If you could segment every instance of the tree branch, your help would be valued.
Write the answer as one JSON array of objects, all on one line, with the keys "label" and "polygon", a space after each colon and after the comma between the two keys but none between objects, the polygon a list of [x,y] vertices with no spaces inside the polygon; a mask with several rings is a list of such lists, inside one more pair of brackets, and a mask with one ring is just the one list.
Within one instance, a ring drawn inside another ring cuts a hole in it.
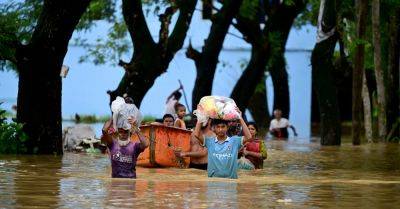
[{"label": "tree branch", "polygon": [[142,4],[141,0],[122,0],[122,11],[124,19],[131,37],[133,43],[134,51],[139,53],[144,50],[150,47],[152,48],[155,44],[147,25],[143,12],[142,8]]},{"label": "tree branch", "polygon": [[261,42],[262,38],[263,40],[262,32],[258,23],[255,21],[250,20],[238,14],[236,18],[236,23],[232,23],[233,26],[243,34],[243,37],[245,41],[253,45]]},{"label": "tree branch", "polygon": [[197,0],[188,0],[184,1],[180,1],[178,2],[179,6],[179,15],[178,19],[170,36],[168,39],[168,46],[167,48],[169,52],[173,54],[177,52],[178,50],[182,48],[187,32],[188,31],[195,7],[197,3]]},{"label": "tree branch", "polygon": [[171,22],[171,19],[173,15],[177,10],[176,7],[170,6],[165,10],[164,14],[159,15],[159,20],[161,23],[161,25],[159,33],[159,40],[158,44],[162,47],[164,53],[163,53],[164,55],[166,51],[168,46],[168,42],[169,26]]},{"label": "tree branch", "polygon": [[190,42],[186,52],[186,57],[191,59],[194,60],[195,64],[197,64],[199,62],[200,58],[202,55],[199,51],[193,48],[191,41]]}]

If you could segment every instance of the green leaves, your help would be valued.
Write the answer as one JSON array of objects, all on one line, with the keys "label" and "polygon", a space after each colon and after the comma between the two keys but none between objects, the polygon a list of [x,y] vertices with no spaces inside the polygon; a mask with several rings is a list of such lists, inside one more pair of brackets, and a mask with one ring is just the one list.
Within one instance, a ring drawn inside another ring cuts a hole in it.
[{"label": "green leaves", "polygon": [[95,21],[104,20],[108,22],[114,22],[116,18],[115,14],[116,10],[115,8],[116,2],[116,0],[92,0],[87,11],[85,12],[76,28],[78,31],[82,30],[86,31],[95,26]]},{"label": "green leaves", "polygon": [[83,46],[87,50],[87,54],[81,57],[80,58],[79,62],[85,62],[90,61],[97,65],[109,63],[113,63],[113,65],[117,64],[122,55],[128,52],[131,48],[131,43],[127,37],[127,29],[125,24],[123,20],[115,21],[110,29],[106,39],[97,39],[95,44],[87,44],[87,41],[83,39],[76,39],[75,42],[78,45]]},{"label": "green leaves", "polygon": [[27,149],[24,143],[27,141],[28,137],[23,131],[23,124],[13,122],[9,123],[7,121],[6,114],[7,114],[5,110],[0,109],[0,154],[23,154],[27,152]]},{"label": "green leaves", "polygon": [[259,7],[259,0],[243,0],[243,2],[239,10],[239,14],[243,17],[251,20],[255,20],[257,17],[258,12],[260,8]]}]

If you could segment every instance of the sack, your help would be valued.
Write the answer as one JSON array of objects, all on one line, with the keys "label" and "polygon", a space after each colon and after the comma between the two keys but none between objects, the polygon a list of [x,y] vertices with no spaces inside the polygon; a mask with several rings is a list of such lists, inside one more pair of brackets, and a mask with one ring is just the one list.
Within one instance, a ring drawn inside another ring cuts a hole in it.
[{"label": "sack", "polygon": [[111,109],[113,113],[113,126],[116,131],[118,127],[119,128],[122,128],[126,130],[128,130],[132,129],[131,125],[128,121],[128,118],[132,118],[135,122],[136,120],[137,127],[140,126],[141,122],[143,119],[142,115],[137,107],[133,104],[129,104],[125,103],[125,101],[122,97],[118,97],[113,101],[111,105]]},{"label": "sack", "polygon": [[255,167],[251,162],[251,161],[246,158],[242,156],[239,160],[238,158],[238,169],[249,170],[254,170],[255,168]]},{"label": "sack", "polygon": [[194,112],[194,113],[197,117],[198,121],[205,123],[207,122],[209,118],[215,119],[219,119],[231,121],[232,120],[236,120],[240,118],[240,114],[236,109],[237,107],[235,101],[230,98],[219,96],[204,96],[200,101],[197,108]]}]

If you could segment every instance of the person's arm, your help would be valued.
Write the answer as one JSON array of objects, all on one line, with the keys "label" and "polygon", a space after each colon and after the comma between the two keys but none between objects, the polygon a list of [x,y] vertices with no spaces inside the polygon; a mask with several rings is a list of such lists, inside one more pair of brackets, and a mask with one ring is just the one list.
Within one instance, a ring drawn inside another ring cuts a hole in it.
[{"label": "person's arm", "polygon": [[182,152],[180,153],[180,157],[203,157],[207,155],[207,151],[208,150],[204,149],[200,151],[190,152]]},{"label": "person's arm", "polygon": [[167,104],[169,100],[178,92],[184,87],[182,86],[180,86],[180,87],[171,93],[167,99]]},{"label": "person's arm", "polygon": [[130,118],[129,116],[128,121],[131,125],[131,131],[132,131],[137,134],[137,135],[139,139],[140,148],[143,150],[149,146],[149,144],[145,137],[140,131],[141,130],[137,127],[137,123],[136,119],[135,119],[131,117]]},{"label": "person's arm", "polygon": [[186,129],[186,127],[184,121],[180,120],[182,119],[177,119],[175,122],[174,127],[185,129]]},{"label": "person's arm", "polygon": [[193,132],[194,136],[199,142],[202,145],[206,144],[203,142],[205,141],[204,137],[201,133],[201,126],[202,126],[201,122],[197,121],[196,124],[195,128]]},{"label": "person's arm", "polygon": [[112,125],[112,119],[107,120],[103,126],[102,131],[101,142],[107,145],[107,146],[112,143],[112,139],[113,140],[111,135],[108,131],[109,129]]},{"label": "person's arm", "polygon": [[140,142],[139,141],[140,147],[142,150],[146,149],[149,145],[149,143],[146,139],[144,135],[139,131],[136,131],[136,133],[138,137]]},{"label": "person's arm", "polygon": [[294,134],[294,136],[296,136],[297,138],[298,135],[294,126],[293,125],[289,125],[289,128],[291,128]]},{"label": "person's arm", "polygon": [[243,141],[242,143],[244,144],[251,140],[252,140],[252,136],[242,116],[242,112],[238,109],[236,110],[238,111],[240,115],[240,119],[239,120],[242,127],[243,136],[244,138],[243,137]]},{"label": "person's arm", "polygon": [[243,154],[246,156],[252,156],[257,158],[261,158],[259,159],[263,158],[262,154],[260,153],[249,151],[248,152],[245,148],[243,151]]}]

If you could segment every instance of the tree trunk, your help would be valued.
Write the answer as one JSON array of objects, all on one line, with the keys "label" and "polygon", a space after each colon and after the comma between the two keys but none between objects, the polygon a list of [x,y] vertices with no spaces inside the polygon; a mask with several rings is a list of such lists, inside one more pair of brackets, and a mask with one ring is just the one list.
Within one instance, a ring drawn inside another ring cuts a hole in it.
[{"label": "tree trunk", "polygon": [[372,121],[371,106],[371,102],[369,94],[368,86],[367,85],[366,75],[364,73],[363,77],[362,92],[363,103],[364,117],[365,136],[366,138],[368,143],[372,143],[373,142],[372,129]]},{"label": "tree trunk", "polygon": [[378,118],[379,136],[380,140],[384,140],[387,134],[386,125],[386,95],[384,79],[385,75],[382,68],[381,37],[380,32],[381,34],[380,27],[380,0],[372,0],[372,28],[373,34],[374,56],[374,63],[375,75],[377,83],[378,107]]},{"label": "tree trunk", "polygon": [[[273,110],[278,109],[282,110],[282,116],[289,119],[290,109],[290,100],[289,91],[288,74],[286,70],[286,61],[284,55],[285,51],[283,50],[272,56],[272,63],[268,69],[270,73],[272,80],[274,92],[274,99]],[[286,43],[286,39],[281,47],[285,47]],[[289,31],[286,34],[288,35]]]},{"label": "tree trunk", "polygon": [[60,73],[64,58],[67,52],[68,43],[79,20],[89,4],[89,0],[80,1],[76,0],[65,1],[67,0],[51,1],[44,1],[43,9],[32,37],[30,43],[17,49],[17,66],[19,73],[19,79],[17,109],[17,121],[24,124],[24,130],[28,136],[27,147],[29,153],[48,154],[62,154],[62,135],[61,92],[62,85]]},{"label": "tree trunk", "polygon": [[[352,131],[352,137],[353,145],[358,145],[361,143],[362,123],[363,114],[362,111],[362,82],[364,71],[364,56],[365,58],[364,44],[363,42],[359,42],[356,47],[355,56],[353,75],[353,84],[352,91],[353,97],[352,114],[353,118]],[[365,40],[366,24],[367,14],[368,0],[356,0],[356,11],[357,15],[356,22],[356,38],[361,40]]]},{"label": "tree trunk", "polygon": [[200,100],[203,96],[211,95],[212,91],[213,81],[218,61],[218,58],[223,45],[224,40],[230,26],[233,18],[238,12],[243,0],[229,0],[223,2],[223,5],[219,12],[212,17],[212,25],[208,37],[205,41],[205,44],[202,49],[201,54],[192,48],[190,46],[187,53],[188,57],[194,60],[197,72],[195,83],[192,95],[192,109],[196,109],[198,104]]},{"label": "tree trunk", "polygon": [[[387,94],[388,98],[387,103],[388,101],[387,108],[387,125],[388,129],[386,130],[390,130],[397,129],[393,126],[395,126],[396,122],[399,117],[400,113],[399,96],[392,97],[392,95],[400,95],[399,84],[399,63],[400,53],[399,55],[400,49],[400,8],[395,8],[391,13],[390,21],[389,26],[389,36],[388,69],[388,83]],[[399,128],[393,132],[392,136],[400,136]],[[390,138],[387,139],[390,140]]]},{"label": "tree trunk", "polygon": [[321,125],[321,145],[341,145],[341,128],[340,119],[337,96],[337,92],[334,79],[332,75],[333,69],[332,57],[337,40],[336,26],[335,0],[322,0],[321,3],[318,21],[318,35],[317,42],[312,53],[311,61],[312,67],[312,78],[313,86],[317,96],[320,113]]},{"label": "tree trunk", "polygon": [[248,108],[255,122],[258,126],[259,130],[258,131],[258,135],[264,137],[268,132],[271,116],[268,109],[267,91],[265,82],[265,78],[260,81],[260,82],[257,86],[257,87],[252,96],[249,103]]},{"label": "tree trunk", "polygon": [[[237,18],[237,23],[235,26],[243,35],[248,43],[252,44],[252,53],[250,62],[236,84],[230,96],[236,101],[239,108],[244,110],[248,105],[249,101],[252,95],[247,92],[254,92],[258,84],[263,80],[265,71],[268,63],[270,63],[268,70],[270,71],[274,87],[274,109],[277,108],[281,109],[284,117],[288,118],[290,106],[289,97],[288,75],[286,71],[286,64],[284,56],[287,39],[294,20],[300,12],[304,9],[305,5],[304,1],[295,1],[295,3],[290,5],[283,4],[277,5],[275,12],[271,14],[266,24],[264,31],[260,31],[258,20],[249,20],[239,16]],[[256,55],[256,53],[260,54],[265,56]]]},{"label": "tree trunk", "polygon": [[250,61],[246,68],[237,82],[231,94],[231,98],[235,101],[238,107],[243,111],[248,107],[249,103],[251,97],[255,97],[249,92],[255,92],[256,88],[263,79],[264,77],[264,73],[267,62],[268,56],[269,55],[268,50],[268,44],[263,46],[253,46],[252,48]]},{"label": "tree trunk", "polygon": [[[130,62],[126,64],[123,60],[118,64],[123,67],[126,71],[117,88],[113,91],[108,91],[110,98],[110,104],[118,96],[128,96],[132,98],[137,106],[140,107],[142,100],[157,78],[166,71],[176,52],[182,48],[193,14],[197,1],[198,0],[182,1],[177,2],[177,7],[173,6],[167,8],[164,14],[160,15],[160,20],[161,28],[159,34],[159,43],[154,42],[148,28],[143,12],[141,0],[123,0],[123,15],[134,46],[133,54]],[[172,16],[179,8],[180,12],[176,23],[171,34],[169,31],[169,26]]]}]

